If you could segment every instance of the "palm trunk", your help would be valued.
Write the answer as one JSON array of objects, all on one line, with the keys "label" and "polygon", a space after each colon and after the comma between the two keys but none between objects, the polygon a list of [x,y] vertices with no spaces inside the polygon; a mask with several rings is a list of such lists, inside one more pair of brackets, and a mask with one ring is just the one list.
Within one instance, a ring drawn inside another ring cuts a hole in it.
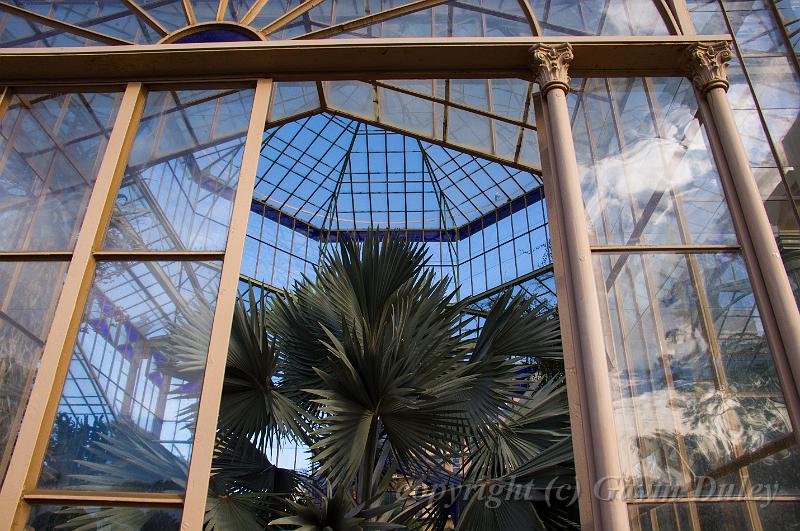
[{"label": "palm trunk", "polygon": [[379,423],[377,417],[374,416],[372,421],[365,451],[358,475],[357,494],[357,503],[365,503],[373,498],[375,494],[372,490],[372,476],[376,464],[377,454],[378,437]]}]

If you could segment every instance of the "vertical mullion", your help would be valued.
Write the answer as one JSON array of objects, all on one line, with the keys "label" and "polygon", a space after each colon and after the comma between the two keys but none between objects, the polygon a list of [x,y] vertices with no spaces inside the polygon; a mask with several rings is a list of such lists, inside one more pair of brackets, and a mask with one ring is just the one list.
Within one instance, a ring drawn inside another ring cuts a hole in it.
[{"label": "vertical mullion", "polygon": [[673,13],[678,26],[683,35],[696,35],[696,30],[692,20],[688,6],[685,0],[666,0],[667,5],[668,5]]},{"label": "vertical mullion", "polygon": [[262,79],[257,82],[241,166],[239,181],[233,207],[230,226],[220,281],[218,298],[211,332],[208,356],[201,391],[192,454],[187,481],[187,488],[181,526],[182,530],[201,530],[204,522],[204,514],[213,453],[216,437],[216,430],[231,326],[238,290],[238,284],[249,217],[250,207],[260,155],[261,142],[267,117],[272,87],[272,80]]},{"label": "vertical mullion", "polygon": [[217,11],[216,16],[216,20],[219,21],[224,21],[225,19],[225,12],[228,6],[228,0],[220,0]]},{"label": "vertical mullion", "polygon": [[252,21],[260,12],[265,5],[268,0],[256,0],[254,3],[240,19],[241,24],[249,25]]},{"label": "vertical mullion", "polygon": [[29,509],[22,499],[23,493],[35,487],[49,439],[50,431],[57,407],[95,269],[94,250],[99,246],[112,209],[127,154],[130,150],[144,101],[144,91],[141,83],[130,83],[127,87],[98,173],[55,312],[55,316],[42,354],[39,368],[11,460],[7,476],[0,492],[0,513],[7,516],[0,524],[0,530],[21,529],[25,526]]},{"label": "vertical mullion", "polygon": [[681,26],[675,17],[673,12],[667,4],[665,0],[656,0],[655,3],[656,8],[670,33],[673,35],[682,35],[682,28]]},{"label": "vertical mullion", "polygon": [[3,87],[0,93],[0,119],[1,121],[6,111],[13,96],[13,92],[7,87]]},{"label": "vertical mullion", "polygon": [[521,7],[524,13],[532,32],[534,36],[542,36],[543,32],[535,13],[531,5],[528,0],[518,0]]},{"label": "vertical mullion", "polygon": [[182,0],[182,2],[186,17],[189,25],[193,25],[197,23],[192,4],[190,0]]}]

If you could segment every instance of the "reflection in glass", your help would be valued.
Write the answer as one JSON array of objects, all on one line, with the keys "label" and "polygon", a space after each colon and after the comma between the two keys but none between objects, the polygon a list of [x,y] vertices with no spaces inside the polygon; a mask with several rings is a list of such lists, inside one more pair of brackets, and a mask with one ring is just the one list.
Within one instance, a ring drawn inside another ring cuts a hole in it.
[{"label": "reflection in glass", "polygon": [[598,244],[617,245],[653,244],[733,244],[737,241],[714,162],[708,147],[703,129],[696,117],[697,104],[691,83],[686,78],[596,79],[573,81],[575,90],[570,97],[574,139],[581,173],[591,241]]},{"label": "reflection in glass", "polygon": [[253,90],[169,91],[155,91],[148,94],[143,117],[139,125],[121,187],[116,200],[105,248],[121,250],[194,250],[217,251],[224,250],[253,98]]},{"label": "reflection in glass", "polygon": [[91,193],[120,102],[120,95],[115,93],[75,93],[71,94],[14,94],[0,122],[0,251],[33,251],[37,250],[68,251],[72,249]]},{"label": "reflection in glass", "polygon": [[[532,36],[531,26],[518,0],[446,0],[425,8],[377,21],[358,27],[351,26],[338,28],[330,35],[337,38],[444,37],[491,37]],[[270,40],[285,39],[322,30],[406,4],[411,4],[412,0],[372,0],[365,2],[353,2],[345,0],[328,0],[315,6],[304,15],[296,18],[269,35]],[[253,23],[258,26],[266,25],[276,19],[286,10],[277,8],[283,3],[275,2],[276,6],[270,8],[270,1]],[[294,2],[286,2],[287,8]]]},{"label": "reflection in glass", "polygon": [[[96,274],[74,349],[39,482],[41,488],[103,489],[137,491],[184,491],[193,437],[193,426],[202,380],[219,280],[220,262],[99,262]],[[185,345],[188,340],[192,348],[177,349],[176,344]]]},{"label": "reflection in glass", "polygon": [[[747,496],[774,480],[784,470],[795,470],[800,465],[784,400],[742,258],[734,254],[689,254],[623,255],[595,254],[594,264],[601,274],[598,287],[605,329],[625,494],[630,498],[702,496]],[[799,485],[797,474],[783,474],[779,493],[795,493]]]},{"label": "reflection in glass", "polygon": [[698,503],[673,503],[629,505],[629,514],[632,528],[645,530],[656,529],[666,530],[689,529],[695,531],[782,531],[793,528],[792,524],[800,521],[800,504],[793,502],[767,501],[762,498],[757,501],[739,502]]},{"label": "reflection in glass", "polygon": [[[372,38],[529,37],[540,31],[545,36],[588,36],[599,35],[644,36],[669,34],[671,25],[667,24],[669,8],[659,0],[586,0],[579,2],[567,0],[440,0],[433,2],[414,0],[323,0],[298,10],[304,0],[271,0],[267,2],[251,0],[142,0],[58,0],[13,0],[12,3],[53,20],[52,26],[15,17],[5,39],[5,46],[21,46],[24,40],[31,46],[54,46],[54,40],[79,46],[99,44],[91,39],[70,32],[70,24],[101,34],[117,43],[153,44],[158,42],[164,30],[171,32],[188,26],[187,9],[197,23],[214,22],[220,14],[222,20],[240,22],[249,18],[248,27],[263,32],[270,41],[298,38]],[[728,31],[707,31],[698,33],[724,33]],[[60,28],[66,22],[66,31]]]},{"label": "reflection in glass", "polygon": [[576,2],[572,0],[530,0],[545,35],[568,35],[572,36],[589,35],[662,35],[670,33],[653,0],[593,0]]},{"label": "reflection in glass", "polygon": [[152,44],[159,40],[160,36],[144,17],[139,17],[130,8],[124,0],[71,0],[67,2],[60,0],[41,0],[34,2],[27,0],[13,0],[13,4],[59,21],[85,28],[132,43],[143,44]]},{"label": "reflection in glass", "polygon": [[38,364],[68,264],[61,262],[0,262],[0,453],[0,483],[5,475],[13,447],[37,368]]},{"label": "reflection in glass", "polygon": [[94,40],[50,27],[19,16],[8,13],[0,13],[0,47],[23,47],[28,48],[51,47],[86,46],[97,46],[105,44]]},{"label": "reflection in glass", "polygon": [[179,531],[182,510],[176,509],[169,509],[126,507],[86,507],[52,506],[41,505],[32,507],[26,531],[49,531],[79,529],[83,531],[102,530],[151,531]]}]

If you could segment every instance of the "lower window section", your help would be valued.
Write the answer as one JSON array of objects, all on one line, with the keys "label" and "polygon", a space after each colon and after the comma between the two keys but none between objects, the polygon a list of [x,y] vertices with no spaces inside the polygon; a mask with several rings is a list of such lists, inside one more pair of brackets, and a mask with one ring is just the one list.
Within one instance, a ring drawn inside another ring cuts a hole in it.
[{"label": "lower window section", "polygon": [[55,306],[59,297],[68,262],[0,262],[0,453],[0,484],[4,478],[37,370],[38,364],[51,323]]},{"label": "lower window section", "polygon": [[75,530],[79,529],[83,531],[98,530],[153,531],[175,531],[179,530],[182,510],[178,509],[171,509],[128,507],[93,507],[49,506],[41,505],[32,507],[26,529],[32,531]]},{"label": "lower window section", "polygon": [[629,505],[629,514],[632,531],[670,531],[674,530],[709,531],[781,531],[793,528],[800,519],[800,501],[794,502],[757,500],[732,502],[714,502],[710,501],[694,502]]},{"label": "lower window section", "polygon": [[195,419],[208,349],[213,314],[218,292],[221,262],[99,262],[74,349],[38,484],[40,488],[153,492],[181,492],[185,490],[194,432]]},{"label": "lower window section", "polygon": [[796,514],[797,507],[786,500],[800,499],[800,456],[781,388],[742,257],[734,253],[700,254],[596,253],[593,260],[598,274],[598,292],[606,334],[609,370],[623,477],[608,479],[626,500],[684,499],[682,504],[630,505],[636,525],[632,529],[714,529],[786,529],[776,517],[781,497],[787,514]]}]

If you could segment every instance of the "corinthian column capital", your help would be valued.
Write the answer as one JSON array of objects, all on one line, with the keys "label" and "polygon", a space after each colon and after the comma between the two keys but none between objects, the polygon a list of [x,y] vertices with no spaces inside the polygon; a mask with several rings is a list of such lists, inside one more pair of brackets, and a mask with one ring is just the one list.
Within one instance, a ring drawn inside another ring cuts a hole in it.
[{"label": "corinthian column capital", "polygon": [[703,94],[714,88],[720,87],[725,90],[729,87],[727,72],[728,63],[732,57],[731,45],[727,42],[722,41],[718,42],[693,44],[688,51],[688,70],[689,76],[696,88]]},{"label": "corinthian column capital", "polygon": [[533,67],[536,80],[540,86],[540,89],[543,95],[553,88],[559,88],[567,92],[569,91],[569,83],[568,68],[574,56],[571,45],[567,43],[551,45],[547,44],[537,44],[531,47],[531,51],[533,56]]}]

